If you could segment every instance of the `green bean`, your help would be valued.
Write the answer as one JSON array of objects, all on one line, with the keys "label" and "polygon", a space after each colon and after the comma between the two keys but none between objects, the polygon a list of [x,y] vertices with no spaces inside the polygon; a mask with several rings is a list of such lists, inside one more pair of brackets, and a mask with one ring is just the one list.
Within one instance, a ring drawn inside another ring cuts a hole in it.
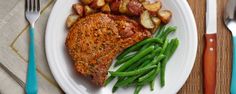
[{"label": "green bean", "polygon": [[[133,70],[137,68],[137,65],[138,67],[140,63],[141,65],[141,62],[138,62],[134,64],[126,70],[124,71],[129,71]],[[114,86],[113,88],[115,93],[116,89],[118,89],[117,85],[116,84],[121,81],[124,81],[122,80],[118,80]],[[113,78],[112,77],[114,76],[110,76],[106,81],[108,81],[112,80]],[[124,79],[126,77],[119,77],[119,79]],[[105,86],[106,84],[106,83],[105,81]],[[116,87],[115,88],[115,86],[116,86]]]},{"label": "green bean", "polygon": [[152,42],[161,43],[163,42],[158,38],[150,38],[146,39],[128,48],[116,58],[119,60],[121,59],[129,53],[139,49],[141,49],[139,48],[146,44],[149,43],[154,43]]},{"label": "green bean", "polygon": [[145,80],[141,82],[138,82],[138,85],[143,85],[148,83],[155,79],[156,77],[160,72],[160,68],[161,66],[160,65],[162,64],[158,64],[158,67],[156,67],[155,73]]},{"label": "green bean", "polygon": [[117,86],[115,85],[126,78],[119,78],[115,84],[112,89],[113,94],[119,87],[115,87]]},{"label": "green bean", "polygon": [[139,51],[141,51],[152,45],[152,43],[148,43],[144,45]]},{"label": "green bean", "polygon": [[[117,83],[115,86],[118,87],[126,86],[131,83],[136,79],[143,75],[144,74],[140,74],[135,76],[129,77],[127,79]],[[148,65],[145,66],[147,66],[154,65],[158,62],[165,58],[165,56],[161,54],[162,55],[160,55],[153,60],[151,64],[149,62]],[[160,70],[160,69],[159,68],[159,70]],[[153,78],[153,77],[152,76],[152,78]]]},{"label": "green bean", "polygon": [[109,76],[106,80],[104,84],[105,86],[112,81],[115,77],[113,76]]},{"label": "green bean", "polygon": [[150,84],[150,88],[152,92],[154,90],[155,80],[152,80]]},{"label": "green bean", "polygon": [[[136,69],[137,69],[137,67],[143,62],[138,61],[138,62],[134,64],[126,70],[124,71],[132,71]],[[126,77],[119,77],[121,79]],[[150,60],[146,60],[149,61],[150,63]]]},{"label": "green bean", "polygon": [[[139,66],[144,62],[140,60],[139,62],[138,60],[138,62],[134,64],[125,71],[131,71],[136,69],[140,67],[137,66]],[[150,60],[146,60],[145,62],[150,62]]]},{"label": "green bean", "polygon": [[[150,81],[152,81],[152,78],[154,81],[154,79],[158,74],[160,71],[160,66],[162,66],[158,63],[158,67],[156,68],[154,73],[146,76],[141,76],[144,78],[139,77],[142,79],[138,79],[138,83],[139,82],[142,84],[144,84]],[[162,56],[164,55],[160,55],[156,58],[157,59],[152,61],[154,62],[156,62],[149,65],[146,66],[149,66],[153,64],[157,64],[155,63],[158,62],[159,62],[163,59],[166,58]],[[158,58],[159,56],[159,60]],[[149,73],[148,72],[148,74],[149,74]]]},{"label": "green bean", "polygon": [[152,53],[153,54],[149,54],[148,56],[146,56],[142,59],[139,61],[144,60],[145,60],[145,61],[142,65],[139,66],[139,68],[141,68],[145,66],[149,63],[151,62],[149,60],[147,63],[146,60],[151,59],[153,59],[157,53],[161,51],[163,49],[160,47],[156,48]]},{"label": "green bean", "polygon": [[155,37],[159,37],[161,34],[161,32],[162,34],[166,27],[165,25],[161,25],[159,29],[157,31],[159,32],[156,32]]},{"label": "green bean", "polygon": [[[116,72],[120,72],[125,70],[127,68],[131,66],[129,65],[131,65],[137,61],[140,59],[138,58],[141,58],[145,56],[154,50],[154,46],[151,46],[146,49],[140,52],[131,59],[126,62],[117,70],[116,71]],[[105,82],[105,86],[106,85],[115,78],[114,76],[110,76]]]},{"label": "green bean", "polygon": [[139,94],[139,93],[141,90],[143,86],[144,85],[139,85],[137,86],[136,87],[134,93],[135,94]]},{"label": "green bean", "polygon": [[154,72],[155,74],[155,69],[152,70],[152,71],[142,76],[138,79],[138,82],[142,82],[143,81],[152,75],[153,75]]},{"label": "green bean", "polygon": [[147,65],[147,64],[151,62],[151,60],[148,60],[144,62],[143,61],[142,65],[141,65],[137,68],[142,68]]},{"label": "green bean", "polygon": [[160,53],[161,54],[163,54],[165,51],[168,44],[168,40],[167,38],[164,42],[163,47],[161,48],[163,48]]},{"label": "green bean", "polygon": [[154,65],[158,63],[166,57],[165,55],[161,54],[160,55],[154,58],[151,63],[148,63],[145,67]]},{"label": "green bean", "polygon": [[177,27],[175,26],[170,26],[164,31],[166,32],[163,32],[161,36],[159,38],[163,39],[164,41],[170,33],[176,31]]},{"label": "green bean", "polygon": [[121,64],[122,64],[136,55],[136,53],[126,56],[123,58],[119,60],[118,59],[114,66],[116,67],[117,66]]},{"label": "green bean", "polygon": [[113,86],[112,89],[112,93],[116,92],[117,91],[119,87],[117,87]]},{"label": "green bean", "polygon": [[166,64],[173,54],[177,48],[179,44],[179,43],[178,39],[172,39],[168,46],[167,47],[165,52],[163,53],[167,56],[166,57],[161,63],[161,67],[160,80],[161,87],[163,87],[165,84],[165,72]]},{"label": "green bean", "polygon": [[137,61],[141,58],[145,56],[154,50],[154,46],[151,46],[146,49],[140,52],[135,56],[131,59],[124,63],[116,72],[119,72],[124,70],[129,67],[131,66],[129,65],[131,65]]},{"label": "green bean", "polygon": [[[134,64],[126,70],[124,71],[131,71],[137,69],[137,68],[141,63],[145,61],[146,62],[150,62],[150,60],[142,58],[141,60]],[[118,77],[121,78],[126,78],[124,77]]]},{"label": "green bean", "polygon": [[153,58],[154,56],[151,54],[148,55],[139,60],[139,62],[144,62]]},{"label": "green bean", "polygon": [[153,66],[149,66],[142,68],[132,71],[126,72],[114,72],[110,71],[108,72],[112,75],[110,76],[131,76],[143,73],[147,71],[156,67],[158,66],[155,65],[151,65]]},{"label": "green bean", "polygon": [[148,55],[141,59],[139,60],[143,62],[149,59],[150,59],[154,58],[156,53],[160,52],[162,49],[161,47],[155,47],[155,49],[151,52],[152,53]]},{"label": "green bean", "polygon": [[144,74],[139,74],[134,76],[128,77],[127,78],[127,79],[121,81],[116,84],[115,86],[120,87],[126,86],[135,81],[135,79],[136,79]]},{"label": "green bean", "polygon": [[161,51],[163,49],[160,47],[156,47],[155,50],[153,50],[151,54],[155,56],[156,54],[157,53]]},{"label": "green bean", "polygon": [[[156,48],[155,50],[153,50],[152,53],[142,58],[136,63],[132,66],[127,69],[131,68],[131,69],[134,69],[137,68],[137,66],[139,66],[138,68],[140,68],[140,66],[142,66],[144,63],[149,63],[150,62],[150,59],[154,58],[154,56],[153,53],[156,53],[158,52],[161,51],[161,47]],[[140,65],[142,63],[142,65]],[[140,66],[139,65],[140,65]]]}]

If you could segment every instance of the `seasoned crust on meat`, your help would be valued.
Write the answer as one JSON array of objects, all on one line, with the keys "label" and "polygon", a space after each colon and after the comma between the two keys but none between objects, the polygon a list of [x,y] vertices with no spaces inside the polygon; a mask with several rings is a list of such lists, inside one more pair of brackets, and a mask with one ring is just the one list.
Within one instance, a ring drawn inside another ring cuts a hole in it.
[{"label": "seasoned crust on meat", "polygon": [[109,14],[97,13],[84,17],[86,18],[82,18],[75,23],[70,30],[68,34],[66,39],[66,43],[65,43],[68,51],[74,63],[76,70],[82,75],[91,79],[93,83],[94,83],[100,86],[103,86],[105,80],[108,73],[108,70],[115,56],[126,48],[148,37],[150,37],[150,32],[145,29],[139,24],[135,21],[128,18],[124,16],[117,16]]}]

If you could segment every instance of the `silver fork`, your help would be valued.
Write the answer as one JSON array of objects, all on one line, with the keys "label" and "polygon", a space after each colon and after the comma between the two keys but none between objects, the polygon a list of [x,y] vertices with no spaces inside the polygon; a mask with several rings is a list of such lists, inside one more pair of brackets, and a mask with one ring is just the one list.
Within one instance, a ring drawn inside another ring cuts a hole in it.
[{"label": "silver fork", "polygon": [[27,77],[25,90],[27,94],[37,94],[38,90],[38,86],[37,79],[36,70],[35,57],[34,40],[34,25],[37,19],[39,18],[40,14],[40,0],[25,0],[25,14],[26,18],[28,21],[30,25],[29,32],[30,39],[29,46],[28,68],[27,73]]}]

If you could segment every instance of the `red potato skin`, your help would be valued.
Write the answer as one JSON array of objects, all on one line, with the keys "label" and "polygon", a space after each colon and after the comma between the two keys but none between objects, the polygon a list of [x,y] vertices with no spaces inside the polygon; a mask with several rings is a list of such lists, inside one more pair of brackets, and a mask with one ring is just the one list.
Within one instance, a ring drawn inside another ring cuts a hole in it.
[{"label": "red potato skin", "polygon": [[84,8],[82,4],[78,3],[74,4],[72,5],[74,6],[72,6],[74,10],[79,16],[83,16]]},{"label": "red potato skin", "polygon": [[115,1],[116,0],[105,0],[106,3],[111,3]]},{"label": "red potato skin", "polygon": [[148,11],[151,16],[158,16],[157,12],[152,11]]},{"label": "red potato skin", "polygon": [[112,2],[110,8],[111,6],[111,11],[117,13],[119,12],[119,7],[121,3],[121,0],[114,0],[114,2]]},{"label": "red potato skin", "polygon": [[139,1],[135,0],[131,0],[128,4],[127,7],[131,15],[139,16],[143,11],[144,9],[142,5]]}]

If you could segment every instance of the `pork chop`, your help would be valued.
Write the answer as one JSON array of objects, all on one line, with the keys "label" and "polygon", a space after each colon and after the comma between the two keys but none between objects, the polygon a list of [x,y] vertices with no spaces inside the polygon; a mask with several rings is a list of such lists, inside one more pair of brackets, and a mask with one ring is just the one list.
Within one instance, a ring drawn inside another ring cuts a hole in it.
[{"label": "pork chop", "polygon": [[103,86],[106,79],[107,73],[108,75],[108,70],[113,60],[116,56],[118,54],[124,50],[125,49],[146,38],[151,36],[151,33],[140,25],[139,23],[124,16],[117,16],[109,14],[97,13],[95,14],[89,15],[79,20],[73,25],[68,34],[66,39],[66,43],[65,43],[68,51],[74,63],[75,67],[76,70],[82,75],[91,79],[93,83],[94,83],[100,86]]}]

